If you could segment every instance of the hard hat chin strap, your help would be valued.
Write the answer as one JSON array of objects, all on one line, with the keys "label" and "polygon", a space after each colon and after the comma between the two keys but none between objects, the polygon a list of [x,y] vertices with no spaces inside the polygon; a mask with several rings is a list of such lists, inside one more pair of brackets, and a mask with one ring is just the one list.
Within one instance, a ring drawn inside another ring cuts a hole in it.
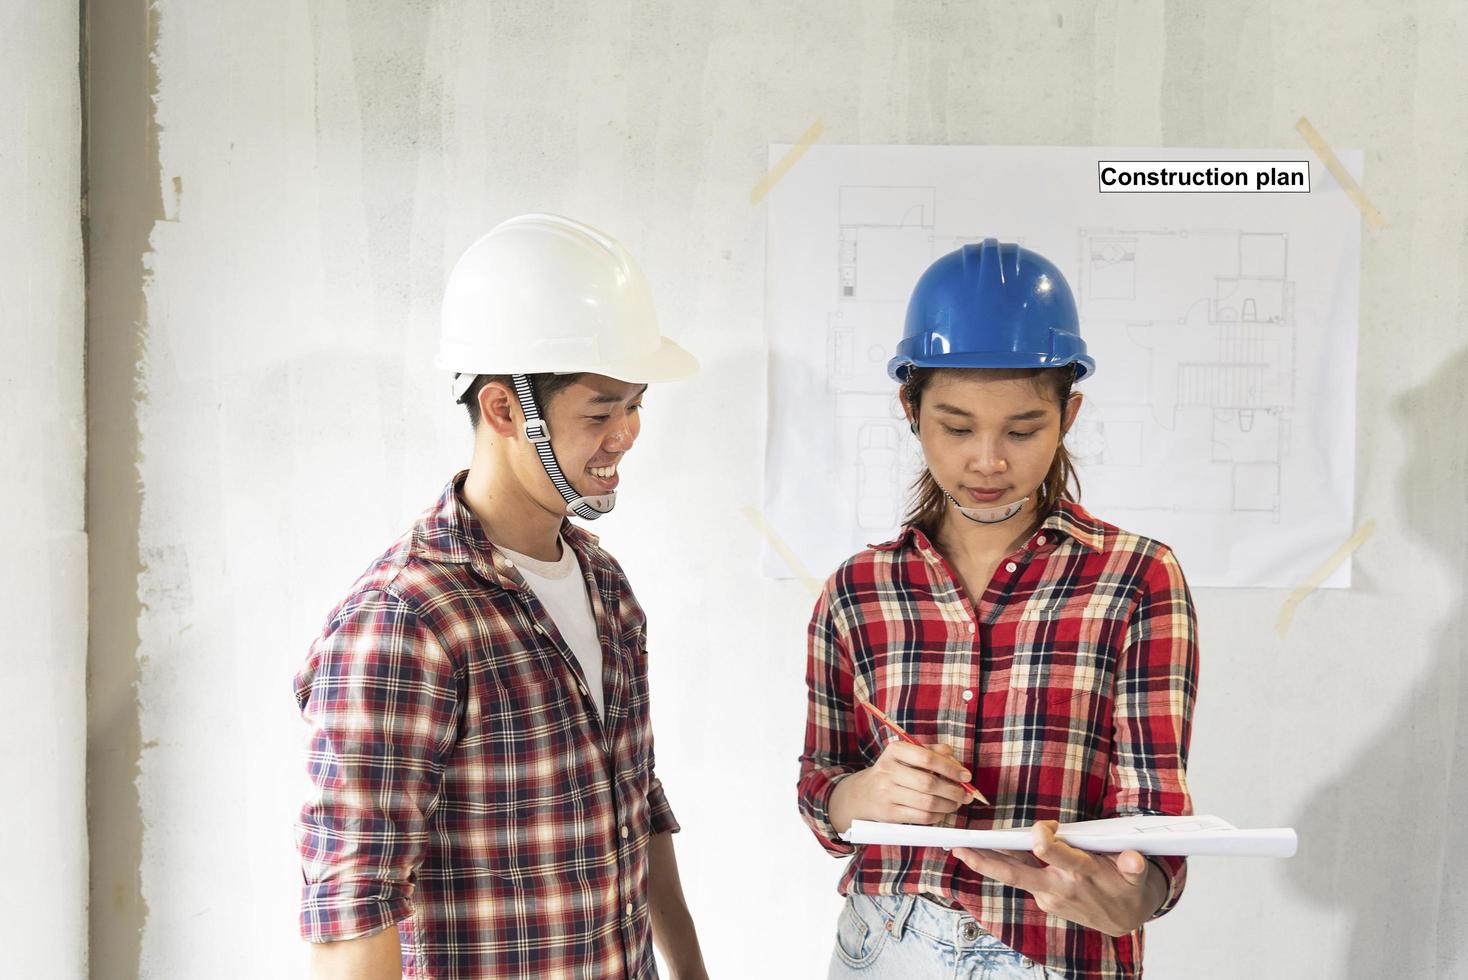
[{"label": "hard hat chin strap", "polygon": [[615,507],[615,492],[589,497],[580,496],[565,477],[554,454],[547,422],[541,417],[528,375],[517,374],[510,377],[525,420],[525,434],[535,447],[539,459],[547,475],[566,503],[567,514],[581,517],[587,520],[595,520]]},{"label": "hard hat chin strap", "polygon": [[945,489],[944,494],[963,517],[975,523],[984,524],[997,524],[1005,522],[1017,515],[1028,501],[1029,496],[1002,507],[988,509],[965,507],[959,504]]}]

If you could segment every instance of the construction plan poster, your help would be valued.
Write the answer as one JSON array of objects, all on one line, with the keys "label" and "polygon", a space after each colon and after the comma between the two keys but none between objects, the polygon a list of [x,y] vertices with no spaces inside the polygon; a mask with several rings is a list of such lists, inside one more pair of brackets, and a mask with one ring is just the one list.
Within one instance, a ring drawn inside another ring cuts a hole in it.
[{"label": "construction plan poster", "polygon": [[[1360,214],[1328,171],[1301,149],[815,146],[807,151],[768,194],[766,320],[769,349],[769,411],[764,510],[767,523],[809,573],[821,580],[852,553],[895,536],[922,460],[885,367],[901,337],[908,300],[922,272],[939,256],[987,237],[1021,244],[1055,262],[1069,281],[1097,372],[1080,383],[1084,406],[1066,441],[1080,476],[1082,504],[1101,519],[1172,546],[1195,587],[1295,587],[1352,533]],[[1260,188],[1115,193],[1102,176],[1107,161],[1174,161],[1204,173],[1238,160],[1237,169],[1298,170],[1307,159],[1309,190],[1276,194]],[[777,578],[797,573],[786,557],[767,549],[764,571]],[[1350,585],[1349,560],[1321,583],[1328,588]],[[1360,151],[1339,151],[1340,162],[1360,180]],[[771,146],[772,165],[791,147]]]}]

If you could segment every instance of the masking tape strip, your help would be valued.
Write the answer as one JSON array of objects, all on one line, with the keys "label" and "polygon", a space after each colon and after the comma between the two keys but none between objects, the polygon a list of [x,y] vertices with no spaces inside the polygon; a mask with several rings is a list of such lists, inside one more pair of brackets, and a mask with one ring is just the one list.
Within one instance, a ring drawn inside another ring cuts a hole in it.
[{"label": "masking tape strip", "polygon": [[810,593],[815,596],[819,596],[822,589],[821,583],[816,580],[805,567],[796,554],[769,524],[757,507],[747,506],[740,510],[764,536],[770,545],[782,559]]},{"label": "masking tape strip", "polygon": [[1276,632],[1282,637],[1287,633],[1296,610],[1306,597],[1314,591],[1356,550],[1375,533],[1376,523],[1374,519],[1368,519],[1350,538],[1333,553],[1299,586],[1290,595],[1281,609],[1275,625]]},{"label": "masking tape strip", "polygon": [[1368,226],[1374,231],[1384,227],[1386,223],[1382,215],[1370,201],[1333,151],[1311,124],[1303,115],[1295,125],[1297,130],[1340,185],[1345,193],[1366,219]]},{"label": "masking tape strip", "polygon": [[751,205],[756,205],[765,197],[778,181],[782,179],[808,149],[820,136],[823,131],[823,122],[818,118],[805,132],[799,140],[751,191]]}]

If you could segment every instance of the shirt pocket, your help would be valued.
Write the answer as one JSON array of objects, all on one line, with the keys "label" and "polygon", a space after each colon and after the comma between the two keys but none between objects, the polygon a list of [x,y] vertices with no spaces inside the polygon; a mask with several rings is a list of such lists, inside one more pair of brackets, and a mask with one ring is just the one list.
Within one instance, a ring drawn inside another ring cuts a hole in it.
[{"label": "shirt pocket", "polygon": [[1110,697],[1118,654],[1125,634],[1125,605],[1108,596],[1094,596],[1082,603],[1061,601],[1023,617],[1017,625],[1009,676],[1010,691],[1032,703],[1058,707],[1072,705],[1078,715],[1088,705]]},{"label": "shirt pocket", "polygon": [[474,843],[477,869],[516,882],[558,880],[585,858],[590,830],[607,821],[604,784],[599,793],[592,774],[595,762],[586,752],[563,746],[550,755],[534,752],[519,752],[503,746],[481,761],[487,777],[485,803],[458,832]]},{"label": "shirt pocket", "polygon": [[497,660],[493,673],[486,678],[488,683],[482,719],[485,736],[502,741],[518,739],[529,748],[533,744],[543,748],[547,743],[561,744],[570,737],[578,719],[570,709],[574,689],[569,668],[558,662],[556,651],[521,648]]},{"label": "shirt pocket", "polygon": [[592,749],[573,703],[575,694],[556,666],[534,649],[521,648],[497,659],[494,670],[483,675],[473,727],[460,742],[464,759],[473,757],[478,776],[480,802],[490,811],[502,813],[554,812],[576,807],[587,791],[594,765],[586,760]]}]

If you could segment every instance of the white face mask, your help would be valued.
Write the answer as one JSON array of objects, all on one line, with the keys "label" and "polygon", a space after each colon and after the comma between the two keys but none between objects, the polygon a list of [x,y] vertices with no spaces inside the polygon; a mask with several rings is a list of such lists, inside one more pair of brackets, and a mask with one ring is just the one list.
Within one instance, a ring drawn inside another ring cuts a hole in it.
[{"label": "white face mask", "polygon": [[1030,497],[1023,498],[1010,504],[994,508],[975,508],[961,506],[945,489],[944,494],[963,517],[975,523],[984,524],[998,524],[1004,522],[1018,515]]}]

